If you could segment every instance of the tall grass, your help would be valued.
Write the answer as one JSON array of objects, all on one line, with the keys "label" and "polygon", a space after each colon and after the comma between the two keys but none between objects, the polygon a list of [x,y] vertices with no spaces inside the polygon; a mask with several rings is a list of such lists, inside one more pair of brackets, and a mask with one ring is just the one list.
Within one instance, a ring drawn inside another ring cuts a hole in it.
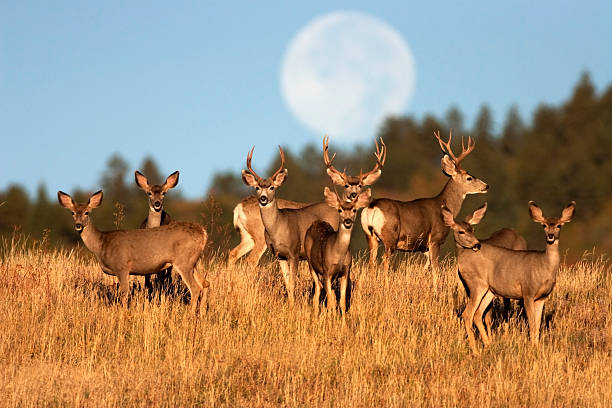
[{"label": "tall grass", "polygon": [[466,300],[450,258],[436,280],[424,268],[420,257],[407,258],[388,274],[367,271],[359,260],[352,275],[356,282],[345,327],[335,312],[313,316],[310,298],[310,278],[304,264],[300,270],[296,307],[287,307],[282,281],[274,263],[255,270],[244,265],[228,270],[217,257],[205,265],[211,286],[209,311],[197,319],[180,299],[163,297],[149,302],[143,291],[135,290],[128,307],[114,301],[115,278],[104,275],[87,252],[49,249],[42,243],[27,246],[22,239],[2,244],[0,271],[0,404],[7,406],[75,405],[80,406],[367,406],[607,406],[612,400],[611,311],[612,283],[610,262],[589,257],[561,269],[555,290],[547,303],[540,346],[534,348],[529,344],[527,324],[517,306],[506,320],[497,309],[493,345],[478,357],[472,357],[459,316]]}]

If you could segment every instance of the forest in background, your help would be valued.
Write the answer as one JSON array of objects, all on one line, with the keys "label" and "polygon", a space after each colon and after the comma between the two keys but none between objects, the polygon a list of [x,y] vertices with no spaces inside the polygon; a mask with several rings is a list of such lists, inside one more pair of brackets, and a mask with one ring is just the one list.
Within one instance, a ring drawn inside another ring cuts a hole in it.
[{"label": "forest in background", "polygon": [[[541,229],[530,220],[526,203],[532,199],[543,209],[546,216],[558,216],[562,208],[572,200],[577,202],[576,217],[562,232],[561,248],[568,250],[570,258],[576,259],[585,251],[612,252],[612,112],[612,85],[598,94],[586,72],[580,78],[568,100],[558,106],[542,104],[533,112],[530,122],[521,118],[517,107],[512,107],[498,127],[490,109],[483,105],[473,125],[466,126],[460,108],[452,105],[443,117],[428,115],[419,120],[409,116],[388,117],[381,126],[378,135],[383,137],[388,149],[387,159],[380,179],[373,187],[373,196],[406,200],[436,195],[447,181],[440,168],[441,151],[432,133],[438,129],[445,138],[452,127],[456,149],[462,135],[472,135],[477,147],[464,163],[464,167],[473,175],[487,182],[491,187],[489,193],[470,196],[463,203],[462,216],[488,201],[488,212],[476,232],[481,238],[502,227],[516,228],[527,238],[530,248],[544,248],[544,238]],[[160,182],[175,169],[165,169],[168,173],[163,175],[152,157],[148,157],[136,168],[118,153],[109,158],[99,186],[70,192],[77,200],[86,200],[88,194],[100,188],[104,193],[104,204],[92,214],[99,229],[137,228],[148,212],[145,194],[134,184],[134,170],[138,169],[149,178],[150,184]],[[30,197],[22,186],[10,184],[0,195],[0,236],[9,238],[16,233],[29,235],[33,240],[44,240],[53,245],[72,245],[79,240],[69,213],[58,205],[54,191],[49,193],[43,184],[39,187],[35,197]],[[205,225],[210,233],[212,249],[225,252],[239,241],[232,224],[232,210],[237,203],[252,192],[242,183],[239,168],[234,171],[215,173],[207,196],[194,200],[185,199],[178,191],[170,190],[164,206],[174,219],[196,221]],[[283,198],[304,202],[322,201],[323,187],[331,183],[325,173],[320,140],[309,145],[298,152],[285,148],[288,177],[277,195]],[[330,151],[338,153],[333,165],[354,175],[373,167],[374,137],[368,145],[359,145],[347,151],[335,148],[332,134]],[[358,251],[366,247],[361,228],[356,227],[353,236],[353,247]],[[274,171],[279,165],[279,158],[266,166],[254,157],[254,168]],[[448,238],[445,249],[452,249],[452,238]],[[244,145],[245,158],[250,146]]]}]

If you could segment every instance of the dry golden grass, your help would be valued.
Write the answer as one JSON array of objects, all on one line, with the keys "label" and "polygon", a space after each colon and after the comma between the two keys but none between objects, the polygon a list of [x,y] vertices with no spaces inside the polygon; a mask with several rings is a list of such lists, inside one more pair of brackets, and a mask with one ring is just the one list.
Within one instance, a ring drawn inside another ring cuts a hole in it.
[{"label": "dry golden grass", "polygon": [[289,309],[283,297],[283,285],[274,264],[256,271],[243,265],[231,270],[212,260],[208,276],[212,288],[209,312],[196,319],[184,303],[173,297],[149,302],[141,291],[134,295],[128,308],[109,300],[115,280],[102,274],[88,254],[5,243],[0,266],[0,403],[4,406],[353,406],[608,406],[612,400],[611,312],[612,284],[610,262],[588,259],[561,269],[556,287],[546,307],[541,343],[536,349],[529,344],[525,319],[515,313],[507,321],[497,316],[493,346],[478,357],[471,356],[459,315],[466,301],[451,260],[444,262],[444,269],[435,283],[420,257],[410,257],[389,274],[369,274],[358,264],[353,275],[358,280],[345,328],[336,313],[313,317],[309,296],[310,280],[304,264],[300,273],[297,307]]}]

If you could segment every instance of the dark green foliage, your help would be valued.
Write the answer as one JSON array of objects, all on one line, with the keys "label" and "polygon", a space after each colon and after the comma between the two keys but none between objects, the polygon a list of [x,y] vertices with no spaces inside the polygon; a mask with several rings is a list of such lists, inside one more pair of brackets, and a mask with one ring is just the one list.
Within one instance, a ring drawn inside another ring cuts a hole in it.
[{"label": "dark green foliage", "polygon": [[[420,120],[407,116],[386,118],[379,131],[389,150],[381,179],[373,187],[373,196],[408,200],[437,194],[447,180],[440,170],[441,150],[432,132],[438,131],[445,140],[453,127],[453,149],[459,153],[461,135],[475,138],[476,149],[462,164],[469,172],[491,185],[489,194],[469,196],[464,203],[462,215],[470,213],[484,201],[489,203],[488,214],[476,231],[481,238],[502,227],[513,227],[525,235],[532,249],[544,247],[541,229],[530,220],[527,210],[527,202],[534,199],[548,216],[558,216],[562,208],[572,200],[577,202],[576,218],[564,228],[562,244],[575,257],[592,248],[607,252],[612,250],[612,162],[612,86],[599,95],[587,75],[583,74],[566,103],[559,106],[541,105],[534,113],[530,123],[524,123],[516,106],[511,107],[498,127],[492,111],[483,104],[470,131],[465,128],[463,116],[458,107],[451,106],[442,120],[430,115]],[[233,232],[232,211],[235,205],[252,191],[242,183],[240,170],[215,174],[205,200],[186,201],[174,190],[165,204],[174,219],[198,221],[210,227],[212,249],[224,250],[238,241],[238,235]],[[36,199],[31,203],[25,191],[18,186],[9,186],[0,196],[0,228],[0,233],[6,237],[21,227],[35,238],[41,237],[43,229],[50,229],[51,242],[74,242],[78,240],[68,212],[57,206],[55,197],[50,201],[43,186],[39,188]],[[104,205],[92,216],[101,229],[113,229],[120,219],[124,228],[136,228],[147,213],[146,198],[133,182],[133,169],[118,153],[109,159],[101,181],[104,192]],[[305,147],[298,153],[285,149],[288,178],[278,195],[282,198],[308,202],[322,201],[323,187],[331,183],[325,172],[320,140]],[[330,153],[337,152],[334,166],[353,175],[370,170],[375,162],[372,154],[375,150],[374,139],[349,151],[337,149],[331,140]],[[162,182],[168,174],[161,173],[151,157],[147,157],[139,168],[153,184]],[[269,176],[279,167],[279,155],[268,165],[259,161],[256,153],[253,164],[262,176]],[[352,236],[357,250],[366,246],[360,228],[356,228]],[[77,200],[86,200],[88,193],[75,191]]]}]

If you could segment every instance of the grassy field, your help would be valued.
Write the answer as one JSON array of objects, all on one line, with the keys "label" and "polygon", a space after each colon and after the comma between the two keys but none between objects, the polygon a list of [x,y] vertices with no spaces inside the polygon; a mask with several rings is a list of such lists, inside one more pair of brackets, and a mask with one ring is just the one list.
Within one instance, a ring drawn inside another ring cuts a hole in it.
[{"label": "grassy field", "polygon": [[374,406],[609,406],[612,399],[612,278],[610,262],[587,256],[574,265],[561,267],[555,289],[545,308],[545,323],[539,348],[529,345],[526,321],[516,308],[507,320],[497,308],[493,345],[477,357],[471,355],[459,316],[466,302],[451,259],[447,259],[437,280],[423,268],[423,257],[404,258],[391,273],[367,272],[359,261],[354,269],[355,289],[345,327],[336,313],[313,316],[309,298],[310,280],[305,263],[300,270],[297,305],[289,309],[284,298],[284,290],[276,265],[270,264],[257,270],[244,266],[227,270],[219,260],[204,266],[212,286],[209,311],[196,319],[183,301],[171,297],[149,302],[142,291],[136,291],[127,308],[111,300],[116,280],[103,274],[86,251],[47,250],[43,244],[28,248],[22,241],[3,244],[0,267],[0,402],[1,406],[345,406],[369,407]]}]

